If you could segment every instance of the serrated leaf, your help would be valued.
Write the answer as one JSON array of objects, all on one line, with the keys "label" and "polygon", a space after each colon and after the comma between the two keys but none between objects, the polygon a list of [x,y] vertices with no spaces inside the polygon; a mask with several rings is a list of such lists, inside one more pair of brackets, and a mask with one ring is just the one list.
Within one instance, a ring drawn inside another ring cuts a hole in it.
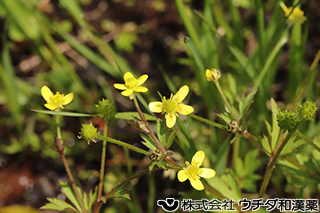
[{"label": "serrated leaf", "polygon": [[[59,184],[61,185],[61,190],[67,197],[77,209],[81,212],[82,210],[78,201],[75,194],[74,193],[72,189],[66,182],[60,181],[59,180]],[[81,192],[80,194],[82,194]]]},{"label": "serrated leaf", "polygon": [[40,209],[47,209],[52,210],[63,211],[67,209],[71,210],[75,212],[81,212],[81,210],[77,211],[73,206],[67,203],[66,202],[59,199],[53,198],[47,198],[50,203],[48,203],[41,207]]},{"label": "serrated leaf", "polygon": [[290,138],[288,142],[284,148],[283,149],[280,155],[280,156],[284,156],[290,154],[292,154],[294,151],[296,149],[302,145],[304,145],[304,141],[302,139],[295,141],[296,137],[291,137],[293,138]]},{"label": "serrated leaf", "polygon": [[276,119],[278,109],[275,101],[272,97],[271,99],[271,103],[272,119],[272,130],[271,139],[272,137],[271,144],[271,149],[274,150],[276,146],[277,141],[280,134],[280,127],[278,126],[277,117]]},{"label": "serrated leaf", "polygon": [[253,99],[256,94],[258,90],[255,90],[253,91],[246,96],[247,97],[242,96],[239,103],[239,111],[241,118],[245,116],[249,110],[250,106],[253,102]]},{"label": "serrated leaf", "polygon": [[94,191],[90,190],[89,195],[89,208],[90,210],[93,204],[94,204],[97,199],[97,191],[98,187],[96,187]]},{"label": "serrated leaf", "polygon": [[267,136],[263,135],[263,136],[260,141],[261,141],[261,145],[264,152],[269,156],[270,156],[271,152],[270,144],[269,140]]},{"label": "serrated leaf", "polygon": [[157,148],[156,144],[155,143],[150,136],[144,135],[145,134],[140,134],[141,138],[145,141],[142,141],[143,144],[151,150],[156,150]]}]

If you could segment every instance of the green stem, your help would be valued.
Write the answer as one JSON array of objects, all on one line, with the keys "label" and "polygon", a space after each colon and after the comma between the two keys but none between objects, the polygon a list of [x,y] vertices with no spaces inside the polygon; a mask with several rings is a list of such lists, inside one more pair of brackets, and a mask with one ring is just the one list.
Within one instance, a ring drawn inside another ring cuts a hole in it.
[{"label": "green stem", "polygon": [[112,190],[102,197],[102,198],[106,203],[106,200],[110,197],[120,188],[125,185],[132,180],[141,176],[149,172],[150,172],[155,171],[160,169],[161,168],[156,168],[151,171],[149,171],[149,168],[148,168],[144,170],[124,180],[112,189]]},{"label": "green stem", "polygon": [[[163,147],[161,143],[156,136],[150,127],[149,124],[141,110],[139,106],[139,104],[135,96],[134,97],[134,104],[141,119],[144,122],[146,129],[147,127],[148,133],[157,145],[158,149],[159,148],[163,155],[165,155],[167,152],[167,150]],[[179,166],[175,161],[170,158],[170,156],[168,156],[164,158],[168,163],[174,166]]]},{"label": "green stem", "polygon": [[291,137],[292,137],[294,133],[298,128],[300,126],[301,122],[299,122],[289,133],[286,137],[282,142],[275,154],[270,157],[268,165],[264,177],[259,193],[259,197],[262,198],[265,192],[270,180],[275,164],[281,152],[285,146],[288,142]]},{"label": "green stem", "polygon": [[307,85],[308,85],[309,81],[310,78],[312,73],[316,67],[320,59],[320,50],[319,50],[316,55],[313,61],[305,78],[302,85],[294,102],[292,107],[291,111],[294,111],[305,90]]},{"label": "green stem", "polygon": [[195,119],[199,121],[215,127],[225,130],[227,130],[227,126],[214,122],[202,117],[198,116],[194,114],[190,114],[189,116],[194,119]]},{"label": "green stem", "polygon": [[96,138],[99,139],[104,140],[111,143],[116,144],[123,147],[130,149],[136,152],[140,153],[144,155],[149,156],[150,153],[149,152],[134,146],[122,141],[111,138],[105,136],[99,135],[97,135]]},{"label": "green stem", "polygon": [[287,35],[288,30],[284,30],[278,42],[267,59],[266,62],[261,71],[255,82],[252,90],[254,91],[254,90],[258,89],[258,88],[261,84],[261,83],[265,76],[271,64],[277,55],[281,47],[285,44],[287,40],[285,37],[286,33]]},{"label": "green stem", "polygon": [[298,131],[294,134],[297,136],[303,139],[314,148],[319,152],[320,152],[320,147],[315,144],[312,139],[309,138],[303,134],[299,131]]},{"label": "green stem", "polygon": [[[107,141],[105,140],[103,140],[103,145],[102,152],[101,163],[100,174],[98,190],[97,203],[96,207],[95,208],[94,213],[98,213],[100,210],[102,204],[101,199],[103,187],[104,179],[105,162],[106,160],[106,151]],[[107,136],[108,126],[108,122],[106,119],[104,129],[104,134],[105,138]]]},{"label": "green stem", "polygon": [[225,104],[229,110],[231,114],[238,123],[239,123],[239,120],[232,108],[224,94],[224,93],[220,85],[219,81],[214,81],[215,84]]},{"label": "green stem", "polygon": [[62,139],[61,132],[60,124],[59,117],[57,114],[56,118],[57,132],[57,137],[58,139]]},{"label": "green stem", "polygon": [[237,167],[236,166],[236,161],[238,160],[240,147],[240,137],[238,137],[235,141],[233,147],[233,168]]},{"label": "green stem", "polygon": [[69,179],[71,183],[73,190],[81,207],[82,211],[82,212],[86,213],[87,212],[84,204],[83,200],[82,200],[78,190],[77,191],[77,186],[76,186],[74,177],[69,166],[65,156],[64,151],[63,142],[61,138],[61,132],[59,120],[59,116],[56,116],[57,133],[57,137],[55,141],[57,146],[58,151],[60,155],[65,168]]}]

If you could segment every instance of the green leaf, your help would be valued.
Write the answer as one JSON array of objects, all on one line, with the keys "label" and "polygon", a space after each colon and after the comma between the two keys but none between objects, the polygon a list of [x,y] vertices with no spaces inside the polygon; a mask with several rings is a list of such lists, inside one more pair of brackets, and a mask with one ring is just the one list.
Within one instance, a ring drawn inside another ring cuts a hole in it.
[{"label": "green leaf", "polygon": [[145,134],[140,134],[141,138],[145,141],[142,141],[143,144],[151,150],[156,150],[157,148],[156,144],[155,143],[150,136],[144,135]]},{"label": "green leaf", "polygon": [[[79,211],[80,213],[82,210],[78,201],[75,194],[74,193],[72,189],[66,182],[60,181],[59,182],[60,186],[61,184],[61,190],[72,203]],[[81,192],[80,194],[82,194]]]},{"label": "green leaf", "polygon": [[178,130],[179,129],[173,129],[175,130],[171,131],[168,137],[166,144],[166,148],[169,149],[171,146],[175,138],[176,134]]},{"label": "green leaf", "polygon": [[[139,114],[136,112],[120,112],[116,114],[115,117],[117,119],[133,120],[134,120],[133,117],[139,117]],[[148,114],[144,114],[145,117],[147,121],[155,121],[157,120],[156,117],[154,117]]]},{"label": "green leaf", "polygon": [[74,212],[81,212],[81,210],[77,211],[73,206],[67,203],[66,202],[59,199],[53,198],[47,198],[49,202],[40,208],[41,209],[55,210],[60,211],[70,210]]},{"label": "green leaf", "polygon": [[32,111],[45,114],[56,115],[64,116],[77,117],[92,117],[97,115],[91,114],[78,113],[72,112],[61,111],[57,111],[41,110],[31,109]]},{"label": "green leaf", "polygon": [[158,138],[162,145],[163,146],[165,146],[166,142],[166,133],[168,130],[168,129],[165,124],[165,121],[160,119],[157,119],[157,134]]},{"label": "green leaf", "polygon": [[247,97],[242,96],[239,103],[239,112],[242,118],[243,117],[247,114],[247,113],[249,109],[251,104],[253,103],[253,99],[257,92],[257,90],[256,90],[252,92],[247,95]]}]

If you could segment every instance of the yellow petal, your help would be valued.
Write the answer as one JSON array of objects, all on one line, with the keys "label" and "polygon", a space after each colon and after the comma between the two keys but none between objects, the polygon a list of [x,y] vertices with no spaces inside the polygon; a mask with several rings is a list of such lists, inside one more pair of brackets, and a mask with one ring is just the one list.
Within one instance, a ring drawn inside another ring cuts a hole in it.
[{"label": "yellow petal", "polygon": [[204,188],[204,187],[202,183],[199,179],[195,180],[191,180],[189,179],[191,184],[193,188],[199,191],[203,190]]},{"label": "yellow petal", "polygon": [[183,101],[189,92],[189,87],[186,85],[185,85],[181,87],[178,92],[174,95],[172,100],[177,103],[179,103]]},{"label": "yellow petal", "polygon": [[114,87],[117,89],[121,90],[125,90],[128,88],[123,84],[116,83],[115,85],[114,83]]},{"label": "yellow petal", "polygon": [[73,92],[70,93],[65,96],[64,97],[62,100],[62,104],[65,105],[69,104],[72,100],[73,100],[74,96]]},{"label": "yellow petal", "polygon": [[206,71],[205,77],[206,75],[206,79],[209,81],[212,81],[213,79],[212,78],[211,71],[212,70],[208,69]]},{"label": "yellow petal", "polygon": [[177,175],[178,176],[178,180],[181,182],[183,182],[187,180],[188,178],[187,174],[186,176],[186,171],[184,170],[180,170]]},{"label": "yellow petal", "polygon": [[149,105],[149,109],[153,112],[157,113],[161,113],[163,109],[162,110],[163,106],[162,102],[158,102],[158,101],[156,102],[150,102]]},{"label": "yellow petal", "polygon": [[53,94],[51,90],[46,86],[43,86],[41,89],[41,93],[44,99],[48,102],[50,99],[50,98]]},{"label": "yellow petal", "polygon": [[211,178],[215,176],[216,174],[215,170],[208,168],[202,168],[199,170],[199,174],[198,175],[203,178]]},{"label": "yellow petal", "polygon": [[194,110],[195,109],[191,106],[180,103],[181,104],[178,104],[177,108],[177,112],[184,115],[187,115],[193,112]]},{"label": "yellow petal", "polygon": [[192,159],[191,165],[194,165],[199,167],[201,166],[203,161],[205,157],[205,153],[203,151],[199,151],[197,152],[196,152]]},{"label": "yellow petal", "polygon": [[124,91],[120,93],[124,96],[129,96],[133,93],[133,89],[127,89]]},{"label": "yellow petal", "polygon": [[133,75],[131,74],[133,73],[127,72],[124,74],[124,78],[125,82],[129,80],[130,78],[134,78],[135,79]]},{"label": "yellow petal", "polygon": [[134,88],[134,91],[137,92],[147,92],[148,90],[148,88],[142,86],[138,86]]},{"label": "yellow petal", "polygon": [[176,121],[176,117],[174,113],[166,113],[165,117],[166,119],[166,124],[168,128],[171,128],[175,125]]},{"label": "yellow petal", "polygon": [[148,75],[146,74],[143,75],[136,80],[138,80],[138,84],[139,86],[143,84],[143,82],[144,84],[147,79],[148,79]]},{"label": "yellow petal", "polygon": [[56,106],[49,104],[44,104],[45,107],[51,110],[55,110],[56,108]]}]

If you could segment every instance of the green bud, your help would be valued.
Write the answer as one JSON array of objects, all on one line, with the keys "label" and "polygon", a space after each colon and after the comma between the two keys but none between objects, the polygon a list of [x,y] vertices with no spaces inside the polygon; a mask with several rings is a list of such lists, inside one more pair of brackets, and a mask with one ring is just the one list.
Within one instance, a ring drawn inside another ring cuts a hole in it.
[{"label": "green bud", "polygon": [[287,110],[282,110],[284,111],[279,111],[277,114],[277,120],[279,128],[286,131],[288,130],[288,131],[294,128],[296,125],[299,119],[298,120],[298,116],[296,112],[289,111]]},{"label": "green bud", "polygon": [[82,137],[89,142],[88,143],[88,145],[90,141],[92,141],[96,143],[96,140],[95,139],[98,134],[97,128],[93,126],[93,124],[91,123],[89,124],[82,124],[82,126],[80,134],[81,134],[80,138],[82,138]]},{"label": "green bud", "polygon": [[105,120],[109,120],[115,116],[116,114],[116,110],[113,102],[107,99],[103,99],[96,105],[96,109],[99,117],[103,118]]},{"label": "green bud", "polygon": [[159,149],[155,149],[157,150],[153,150],[155,151],[153,152],[149,155],[150,160],[155,161],[159,161],[161,158],[161,151]]},{"label": "green bud", "polygon": [[318,110],[318,108],[316,104],[317,103],[310,100],[308,100],[303,103],[303,104],[298,106],[298,109],[299,115],[302,119],[312,121],[314,119],[316,111]]},{"label": "green bud", "polygon": [[228,131],[234,133],[241,132],[241,128],[239,126],[238,122],[234,120],[233,120],[226,126],[228,127]]}]

